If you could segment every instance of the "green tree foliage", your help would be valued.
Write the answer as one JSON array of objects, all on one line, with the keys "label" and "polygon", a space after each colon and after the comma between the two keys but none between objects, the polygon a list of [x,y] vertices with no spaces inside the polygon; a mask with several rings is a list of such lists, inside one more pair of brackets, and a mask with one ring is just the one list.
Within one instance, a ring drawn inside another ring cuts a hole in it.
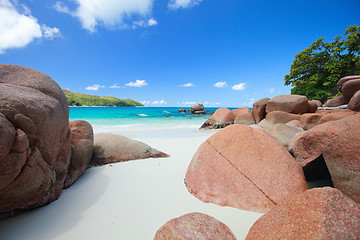
[{"label": "green tree foliage", "polygon": [[356,75],[360,74],[360,26],[354,25],[347,28],[344,35],[335,37],[334,42],[326,43],[322,37],[300,53],[296,55],[291,67],[289,74],[285,76],[285,85],[292,85],[291,93],[294,94],[304,95],[311,99],[317,99],[324,102],[338,93],[337,87],[337,83],[340,78],[350,75]]},{"label": "green tree foliage", "polygon": [[143,106],[142,104],[131,99],[125,99],[125,100],[112,97],[103,97],[91,95],[82,94],[78,93],[74,93],[67,90],[63,90],[64,93],[70,106],[107,106],[126,107]]}]

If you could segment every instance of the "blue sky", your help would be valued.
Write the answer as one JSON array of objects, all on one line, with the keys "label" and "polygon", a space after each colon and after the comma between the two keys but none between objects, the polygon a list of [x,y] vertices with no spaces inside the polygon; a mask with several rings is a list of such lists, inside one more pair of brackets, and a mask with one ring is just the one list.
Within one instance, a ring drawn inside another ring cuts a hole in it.
[{"label": "blue sky", "polygon": [[295,1],[241,0],[49,0],[0,0],[0,63],[21,65],[34,68],[47,74],[55,80],[62,88],[81,93],[104,96],[112,96],[125,99],[130,98],[142,102],[147,106],[189,106],[197,102],[210,106],[242,107],[251,106],[253,102],[265,97],[273,97],[280,94],[290,94],[290,87],[284,86],[284,75],[288,74],[295,55],[322,36],[331,42],[335,36],[342,35],[348,26],[360,23],[360,0],[299,0]]}]

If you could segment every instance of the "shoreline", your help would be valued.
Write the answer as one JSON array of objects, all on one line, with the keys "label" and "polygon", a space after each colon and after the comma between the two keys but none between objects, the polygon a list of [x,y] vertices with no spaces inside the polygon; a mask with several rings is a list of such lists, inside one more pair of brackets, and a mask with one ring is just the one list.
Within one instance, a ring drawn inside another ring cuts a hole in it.
[{"label": "shoreline", "polygon": [[[157,138],[134,138],[170,155],[170,158],[137,160],[88,169],[72,187],[63,191],[58,200],[42,208],[0,221],[0,233],[2,239],[11,240],[20,239],[35,240],[56,239],[60,240],[71,239],[153,239],[157,230],[170,219],[192,212],[201,212],[214,217],[228,226],[236,236],[238,240],[245,239],[248,231],[252,225],[262,214],[250,212],[229,207],[223,207],[208,203],[203,203],[188,192],[183,182],[188,165],[200,144],[217,131],[205,131],[203,137],[196,134],[187,137]],[[21,231],[17,230],[21,227]]]}]

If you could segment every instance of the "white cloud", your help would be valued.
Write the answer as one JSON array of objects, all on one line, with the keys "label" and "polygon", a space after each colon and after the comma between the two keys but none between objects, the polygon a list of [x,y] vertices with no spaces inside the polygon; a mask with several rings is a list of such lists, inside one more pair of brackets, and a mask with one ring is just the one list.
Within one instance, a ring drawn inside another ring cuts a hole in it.
[{"label": "white cloud", "polygon": [[222,103],[220,102],[216,102],[215,105],[220,105]]},{"label": "white cloud", "polygon": [[145,27],[154,26],[158,24],[158,22],[153,18],[150,19],[146,21],[144,20],[134,21],[133,24],[132,28],[135,29],[138,27]]},{"label": "white cloud", "polygon": [[252,106],[255,102],[255,98],[253,98],[251,99],[250,100],[248,104],[250,106]]},{"label": "white cloud", "polygon": [[160,100],[155,100],[157,101],[154,101],[151,103],[156,105],[159,104],[167,104],[167,102],[163,100],[158,101]]},{"label": "white cloud", "polygon": [[139,102],[144,105],[146,104],[150,104],[150,101],[148,101],[144,100],[144,101]]},{"label": "white cloud", "polygon": [[134,82],[130,82],[124,85],[132,87],[137,87],[142,88],[140,87],[146,86],[149,84],[145,82],[147,81],[145,80],[137,80]]},{"label": "white cloud", "polygon": [[32,42],[36,39],[44,38],[51,39],[61,36],[59,28],[52,28],[47,26],[43,24],[39,24],[37,19],[31,15],[31,10],[24,5],[18,3],[18,1],[0,0],[0,54],[4,52],[6,49],[17,48],[21,48],[26,46]]},{"label": "white cloud", "polygon": [[214,84],[214,87],[220,88],[224,88],[228,86],[226,82],[222,81],[224,82],[218,82]]},{"label": "white cloud", "polygon": [[245,90],[246,84],[247,83],[241,83],[236,85],[235,85],[231,88],[234,90]]},{"label": "white cloud", "polygon": [[181,87],[192,87],[196,86],[192,83],[187,83],[185,84],[179,86]]},{"label": "white cloud", "polygon": [[198,5],[203,1],[201,0],[170,0],[168,7],[172,9],[185,8],[192,7]]},{"label": "white cloud", "polygon": [[275,90],[276,89],[271,87],[267,90],[271,93],[274,93]]},{"label": "white cloud", "polygon": [[190,101],[185,101],[187,102],[182,102],[182,104],[187,105],[192,105],[196,104],[196,102]]},{"label": "white cloud", "polygon": [[[88,30],[91,32],[95,32],[98,26],[103,26],[109,29],[129,28],[129,24],[126,22],[133,17],[138,16],[144,18],[150,14],[152,9],[153,0],[80,0],[73,0],[77,6],[76,10],[69,9],[63,2],[59,1],[56,3],[54,7],[57,11],[68,14],[79,19],[83,28]],[[155,25],[156,20],[150,19],[145,23],[149,26]]]},{"label": "white cloud", "polygon": [[124,88],[121,86],[119,86],[115,84],[114,83],[111,87],[110,85],[110,88]]},{"label": "white cloud", "polygon": [[101,88],[105,88],[105,86],[102,86],[98,84],[94,84],[94,85],[86,87],[85,89],[87,90],[91,90],[96,91],[100,89]]}]

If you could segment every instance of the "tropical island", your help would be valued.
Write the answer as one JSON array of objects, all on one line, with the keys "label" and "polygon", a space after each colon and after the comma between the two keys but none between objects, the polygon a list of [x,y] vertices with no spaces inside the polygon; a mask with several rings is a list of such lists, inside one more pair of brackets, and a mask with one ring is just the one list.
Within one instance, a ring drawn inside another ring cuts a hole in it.
[{"label": "tropical island", "polygon": [[90,95],[71,92],[71,91],[63,89],[63,91],[67,99],[69,106],[92,106],[123,107],[133,107],[144,106],[144,105],[131,99],[121,99],[113,97],[105,96],[104,97],[100,96]]}]

